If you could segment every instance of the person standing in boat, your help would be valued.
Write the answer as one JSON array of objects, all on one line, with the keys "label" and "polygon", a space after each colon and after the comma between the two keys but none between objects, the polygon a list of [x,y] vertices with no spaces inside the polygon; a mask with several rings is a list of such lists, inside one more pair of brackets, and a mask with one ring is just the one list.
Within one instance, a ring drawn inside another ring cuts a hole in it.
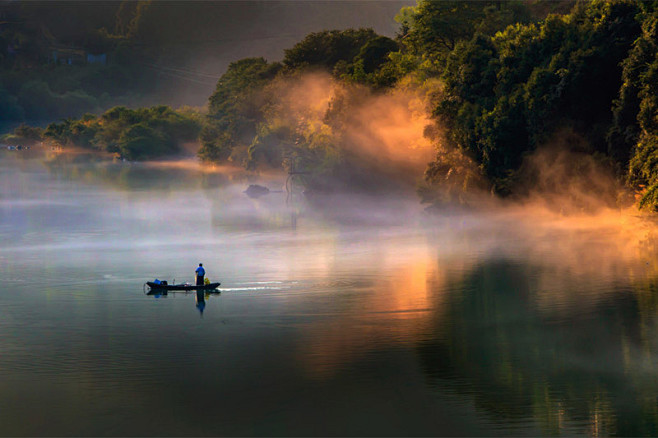
[{"label": "person standing in boat", "polygon": [[204,285],[204,282],[205,270],[203,267],[202,263],[199,263],[199,265],[195,272],[196,272],[196,284],[197,286],[202,285]]}]

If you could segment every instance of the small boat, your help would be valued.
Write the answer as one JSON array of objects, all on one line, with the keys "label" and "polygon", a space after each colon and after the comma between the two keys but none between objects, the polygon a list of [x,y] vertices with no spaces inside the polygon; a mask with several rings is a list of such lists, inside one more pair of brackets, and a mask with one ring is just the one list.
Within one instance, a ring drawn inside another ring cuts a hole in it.
[{"label": "small boat", "polygon": [[176,291],[199,290],[213,290],[217,288],[221,283],[218,282],[201,285],[194,285],[185,283],[183,284],[173,284],[171,285],[152,282],[148,281],[150,282],[146,282],[150,289],[156,291]]}]

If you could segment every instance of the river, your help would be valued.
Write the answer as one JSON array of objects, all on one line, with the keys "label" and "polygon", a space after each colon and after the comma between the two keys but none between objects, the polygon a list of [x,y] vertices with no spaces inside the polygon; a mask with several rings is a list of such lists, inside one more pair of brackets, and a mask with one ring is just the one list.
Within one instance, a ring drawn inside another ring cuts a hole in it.
[{"label": "river", "polygon": [[[0,150],[0,436],[100,436],[301,436],[417,436],[658,435],[658,265],[652,225],[623,217],[558,220],[513,209],[503,212],[426,214],[415,199],[343,198],[309,205],[299,194],[288,205],[280,176],[257,180],[238,172],[202,170],[192,162],[140,164],[95,162],[87,157],[43,159]],[[144,285],[147,280],[192,281],[197,263],[203,262],[209,280],[222,282],[218,294],[174,293],[147,296]],[[252,182],[270,187],[271,194],[254,199],[242,193]]]}]

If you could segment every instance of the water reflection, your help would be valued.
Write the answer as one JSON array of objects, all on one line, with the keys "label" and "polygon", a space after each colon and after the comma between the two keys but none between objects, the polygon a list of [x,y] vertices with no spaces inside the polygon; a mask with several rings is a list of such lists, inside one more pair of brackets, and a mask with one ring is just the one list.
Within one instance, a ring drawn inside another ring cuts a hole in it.
[{"label": "water reflection", "polygon": [[[502,426],[518,424],[521,429],[528,418],[538,422],[545,434],[586,434],[591,435],[656,436],[657,428],[658,361],[655,312],[649,326],[642,316],[641,303],[633,297],[633,288],[620,289],[613,284],[592,283],[586,286],[572,277],[571,294],[598,294],[599,299],[566,313],[553,311],[560,306],[560,298],[551,302],[537,293],[548,268],[506,259],[479,263],[465,276],[452,281],[448,287],[468,292],[442,299],[443,311],[433,315],[432,327],[437,336],[417,343],[417,350],[424,370],[436,391],[469,394],[478,409],[491,414],[494,421]],[[656,301],[657,291],[654,286],[651,291],[642,291]]]},{"label": "water reflection", "polygon": [[44,161],[46,168],[59,179],[82,182],[90,184],[101,184],[121,190],[128,191],[178,191],[183,189],[198,188],[205,191],[212,191],[230,183],[237,172],[227,173],[215,168],[202,166],[194,160],[168,161],[143,163],[113,162],[93,154],[78,153],[74,154],[59,154],[52,159]]},{"label": "water reflection", "polygon": [[199,312],[201,317],[203,316],[203,312],[206,306],[206,304],[203,291],[200,290],[196,292],[196,308],[197,308]]},{"label": "water reflection", "polygon": [[166,298],[173,294],[182,295],[194,295],[195,306],[199,313],[202,318],[206,307],[206,300],[211,297],[217,297],[221,295],[221,291],[205,291],[201,290],[193,291],[169,291],[162,289],[147,290],[145,294],[151,296],[156,299]]},{"label": "water reflection", "polygon": [[[0,295],[0,371],[0,435],[94,435],[105,434],[176,435],[658,435],[658,245],[649,225],[623,224],[623,216],[605,219],[524,220],[514,213],[445,215],[439,225],[427,228],[403,223],[416,212],[402,202],[380,205],[372,198],[347,199],[303,211],[294,231],[282,192],[252,199],[243,193],[251,180],[184,167],[64,162],[48,169],[34,163],[0,163],[0,274],[7,288]],[[183,278],[190,272],[172,272],[176,266],[191,266],[202,259],[226,280],[224,293],[168,292],[146,297],[138,293],[145,274]],[[164,401],[177,407],[176,412],[144,409]],[[200,405],[223,407],[210,417],[198,411]],[[39,412],[39,422],[32,421],[28,406]],[[176,328],[162,337],[163,324]]]},{"label": "water reflection", "polygon": [[[326,286],[341,304],[328,306],[332,311],[317,309],[320,318],[304,331],[304,340],[300,343],[299,360],[303,363],[307,375],[314,379],[327,380],[342,372],[352,364],[357,363],[383,349],[398,348],[429,335],[431,315],[439,309],[440,303],[432,302],[428,279],[432,275],[433,267],[428,263],[426,250],[421,239],[392,239],[397,245],[382,236],[382,242],[361,242],[357,253],[352,254],[345,248],[339,250],[345,259],[335,261],[328,272],[341,272],[340,278]],[[376,255],[378,264],[370,264],[367,276],[362,270],[365,258]]]}]

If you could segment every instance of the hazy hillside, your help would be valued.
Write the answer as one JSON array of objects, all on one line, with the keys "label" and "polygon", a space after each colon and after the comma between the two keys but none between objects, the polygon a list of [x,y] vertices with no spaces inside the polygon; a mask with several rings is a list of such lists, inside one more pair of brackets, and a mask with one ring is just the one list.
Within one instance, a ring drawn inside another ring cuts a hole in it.
[{"label": "hazy hillside", "polygon": [[[382,35],[394,36],[397,28],[394,17],[401,7],[415,2],[403,1],[127,1],[5,1],[0,3],[0,111],[5,121],[38,120],[81,115],[84,111],[99,112],[117,104],[140,105],[164,104],[175,105],[203,105],[230,62],[244,57],[262,56],[271,61],[280,60],[284,51],[312,31],[370,26]],[[85,57],[89,54],[106,54],[105,66],[89,65]],[[71,50],[81,54],[70,67],[66,58]],[[40,107],[44,98],[50,111],[46,115]]]},{"label": "hazy hillside", "polygon": [[144,17],[137,39],[150,48],[159,65],[183,70],[160,69],[161,91],[166,98],[166,103],[177,104],[181,103],[200,104],[205,102],[214,89],[217,81],[208,75],[221,76],[230,62],[246,57],[261,56],[271,61],[282,60],[283,50],[291,47],[309,33],[323,30],[370,27],[380,34],[393,37],[399,26],[393,19],[403,6],[415,4],[414,0],[397,1],[274,1],[184,2],[162,2],[153,4]]}]

